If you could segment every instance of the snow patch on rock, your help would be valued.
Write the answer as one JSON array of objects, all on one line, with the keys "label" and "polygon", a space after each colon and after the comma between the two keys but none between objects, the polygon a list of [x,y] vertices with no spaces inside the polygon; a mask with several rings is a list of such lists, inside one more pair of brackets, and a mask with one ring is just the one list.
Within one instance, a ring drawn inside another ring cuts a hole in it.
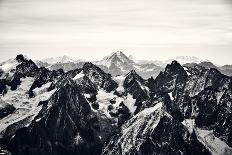
[{"label": "snow patch on rock", "polygon": [[85,76],[83,73],[83,71],[82,71],[76,75],[73,79],[74,80],[80,79],[81,78]]},{"label": "snow patch on rock", "polygon": [[[122,154],[125,155],[131,150],[135,147],[139,149],[143,142],[143,137],[139,138],[137,135],[141,133],[144,135],[151,133],[155,129],[158,124],[160,120],[161,114],[162,103],[157,103],[154,107],[148,108],[145,109],[134,116],[124,125],[122,127],[122,135],[118,142],[121,146]],[[145,125],[145,124],[147,125],[143,128],[140,127]]]},{"label": "snow patch on rock", "polygon": [[213,155],[219,155],[232,154],[232,148],[230,147],[224,142],[218,138],[213,135],[213,131],[211,130],[203,130],[198,128],[194,131],[196,131],[196,134],[198,139],[212,154]]},{"label": "snow patch on rock", "polygon": [[170,97],[170,98],[173,102],[174,98],[172,94],[172,92],[171,92],[169,93],[168,93]]},{"label": "snow patch on rock", "polygon": [[38,113],[41,109],[41,106],[37,106],[40,101],[43,101],[49,99],[52,94],[57,90],[55,89],[54,89],[48,92],[44,92],[40,94],[33,98],[29,98],[28,91],[34,81],[34,78],[31,77],[21,78],[21,83],[17,89],[13,91],[10,90],[2,97],[1,98],[4,102],[12,104],[16,109],[13,113],[2,119],[1,118],[0,125],[0,133],[4,130],[10,125],[19,121],[30,117],[30,120],[34,120],[33,119]]},{"label": "snow patch on rock", "polygon": [[182,123],[186,128],[187,126],[188,131],[191,133],[193,133],[194,128],[195,124],[195,119],[185,119]]}]

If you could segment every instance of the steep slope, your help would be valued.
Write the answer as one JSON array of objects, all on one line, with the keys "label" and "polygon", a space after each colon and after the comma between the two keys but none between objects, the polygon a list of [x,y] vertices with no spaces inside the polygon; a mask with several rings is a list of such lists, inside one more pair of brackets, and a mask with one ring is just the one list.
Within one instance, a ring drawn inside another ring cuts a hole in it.
[{"label": "steep slope", "polygon": [[[52,71],[44,67],[39,67],[32,61],[19,54],[9,69],[1,75],[0,84],[0,100],[1,104],[0,111],[0,153],[8,150],[15,154],[52,154],[56,155],[71,154],[112,154],[125,155],[142,154],[146,155],[157,154],[230,154],[232,150],[231,106],[232,100],[232,78],[222,74],[218,69],[207,67],[211,64],[203,62],[207,65],[182,66],[177,61],[173,61],[155,78],[151,77],[146,80],[137,71],[142,69],[136,62],[132,61],[121,52],[116,52],[114,56],[104,58],[108,65],[112,64],[121,66],[128,62],[127,68],[122,71],[124,75],[114,76],[105,72],[102,68],[89,62],[78,68],[65,72],[61,69]],[[145,63],[144,67],[146,71],[154,67]],[[127,69],[131,69],[126,73]]]},{"label": "steep slope", "polygon": [[103,153],[105,155],[115,154],[116,155],[124,155],[128,154],[133,155],[139,154],[146,155],[155,154],[159,155],[164,154],[164,155],[173,154],[210,154],[204,147],[197,139],[194,133],[190,134],[186,128],[180,123],[172,118],[172,116],[165,112],[163,108],[164,108],[162,103],[158,103],[153,107],[147,108],[137,114],[133,117],[122,127],[122,131],[117,135],[113,137],[106,147],[104,148]]},{"label": "steep slope", "polygon": [[198,65],[199,66],[201,66],[207,69],[213,68],[218,70],[223,74],[228,76],[232,76],[232,69],[231,65],[227,65],[221,66],[216,65],[209,61],[204,61],[200,63],[188,63],[184,64],[184,66],[193,68]]},{"label": "steep slope", "polygon": [[92,114],[91,109],[88,103],[80,93],[78,87],[72,80],[68,79],[63,82],[61,87],[56,91],[46,103],[44,103],[42,109],[29,126],[21,129],[17,131],[15,137],[9,142],[8,146],[10,151],[16,154],[38,154],[42,155],[49,154],[59,155],[68,154],[87,154],[85,155],[99,154],[101,150],[100,141],[99,137],[97,135],[96,127],[94,126],[97,122],[95,116]]},{"label": "steep slope", "polygon": [[31,60],[29,60],[22,55],[18,55],[15,59],[17,62],[17,64],[11,72],[11,76],[1,77],[4,78],[0,80],[2,85],[0,94],[2,94],[0,101],[2,105],[9,105],[0,110],[0,115],[3,117],[0,122],[0,139],[4,138],[8,138],[14,135],[17,130],[29,124],[38,113],[42,106],[36,106],[41,102],[47,99],[54,93],[55,89],[50,89],[48,92],[48,88],[53,80],[64,72],[60,71],[51,71],[44,68],[38,68],[36,64]]}]

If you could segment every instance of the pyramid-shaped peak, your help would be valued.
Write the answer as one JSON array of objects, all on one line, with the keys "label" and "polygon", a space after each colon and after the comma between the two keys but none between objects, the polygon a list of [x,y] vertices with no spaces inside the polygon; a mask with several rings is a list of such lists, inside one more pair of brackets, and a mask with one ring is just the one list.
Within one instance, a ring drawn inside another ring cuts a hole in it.
[{"label": "pyramid-shaped peak", "polygon": [[114,52],[114,53],[119,56],[120,55],[125,54],[121,51],[118,51]]},{"label": "pyramid-shaped peak", "polygon": [[132,70],[128,73],[134,75],[138,75],[135,70]]},{"label": "pyramid-shaped peak", "polygon": [[144,79],[138,74],[137,73],[135,70],[131,70],[126,76],[126,79],[135,79],[141,82],[142,81],[144,81]]},{"label": "pyramid-shaped peak", "polygon": [[132,63],[133,63],[133,60],[132,60],[126,55],[121,51],[117,51],[110,54],[110,55],[105,57],[103,60],[108,61],[115,61],[115,60],[123,62]]}]

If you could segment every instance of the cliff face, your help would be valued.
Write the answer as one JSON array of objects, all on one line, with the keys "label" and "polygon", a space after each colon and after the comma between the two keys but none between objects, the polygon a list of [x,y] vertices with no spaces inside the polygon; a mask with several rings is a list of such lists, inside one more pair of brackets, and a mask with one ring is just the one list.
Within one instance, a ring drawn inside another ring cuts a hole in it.
[{"label": "cliff face", "polygon": [[176,60],[166,66],[165,70],[155,78],[144,79],[133,70],[127,74],[114,77],[106,73],[97,66],[91,63],[86,63],[80,68],[66,72],[59,70],[50,71],[49,69],[42,67],[37,67],[33,62],[19,55],[16,59],[18,62],[11,75],[0,79],[1,104],[7,105],[0,108],[0,144],[2,151],[7,150],[14,154],[25,155],[52,155],[75,154],[98,155],[102,154],[107,155],[140,155],[161,154],[165,155],[170,154],[221,154],[232,151],[232,131],[231,127],[232,111],[231,107],[232,101],[232,81],[231,77],[225,76],[215,69],[207,69],[197,65],[193,67],[183,67]]},{"label": "cliff face", "polygon": [[97,122],[96,118],[91,111],[90,107],[88,103],[85,99],[80,93],[76,84],[71,80],[65,80],[62,85],[51,97],[45,104],[44,102],[42,109],[29,126],[21,129],[17,131],[14,138],[10,142],[9,146],[10,151],[16,154],[82,154],[99,154],[101,150],[101,146],[99,138],[97,135]]}]

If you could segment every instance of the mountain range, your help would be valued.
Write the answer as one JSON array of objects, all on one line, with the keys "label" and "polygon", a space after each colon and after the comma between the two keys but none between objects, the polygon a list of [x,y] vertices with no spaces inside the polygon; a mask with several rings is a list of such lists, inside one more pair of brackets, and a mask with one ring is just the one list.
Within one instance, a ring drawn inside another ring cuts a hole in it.
[{"label": "mountain range", "polygon": [[[116,52],[97,62],[82,62],[79,67],[75,66],[71,69],[65,70],[60,67],[52,70],[51,63],[47,66],[40,66],[32,60],[21,55],[0,64],[1,71],[0,76],[0,154],[31,155],[113,155],[201,155],[207,155],[232,154],[232,78],[220,72],[222,68],[207,62],[190,62],[183,64],[173,60],[164,67],[153,64],[135,61],[121,52]],[[77,62],[66,62],[52,64],[70,64]],[[223,69],[229,70],[231,66],[224,66]]]},{"label": "mountain range", "polygon": [[[178,56],[172,59],[169,59],[165,61],[151,60],[136,60],[131,56],[129,56],[129,57],[122,52],[120,51],[116,51],[118,52],[114,52],[109,55],[104,57],[102,60],[93,62],[93,63],[97,65],[103,70],[113,75],[114,76],[124,74],[124,75],[128,73],[129,71],[134,70],[141,76],[146,79],[152,76],[155,77],[159,74],[159,72],[164,70],[166,65],[170,63],[174,60],[178,61],[181,65],[191,66],[198,65],[208,68],[215,68],[219,70],[224,74],[230,76],[232,76],[232,65],[227,65],[221,66],[213,64],[213,63],[206,59],[201,59],[194,56]],[[87,61],[83,59],[76,60],[72,59],[67,56],[63,56],[63,57],[52,58],[48,58],[40,60],[36,60],[35,62],[38,66],[42,66],[47,67],[52,70],[63,69],[64,71],[68,71],[73,70],[73,69],[82,67],[84,63],[89,61]]]}]

